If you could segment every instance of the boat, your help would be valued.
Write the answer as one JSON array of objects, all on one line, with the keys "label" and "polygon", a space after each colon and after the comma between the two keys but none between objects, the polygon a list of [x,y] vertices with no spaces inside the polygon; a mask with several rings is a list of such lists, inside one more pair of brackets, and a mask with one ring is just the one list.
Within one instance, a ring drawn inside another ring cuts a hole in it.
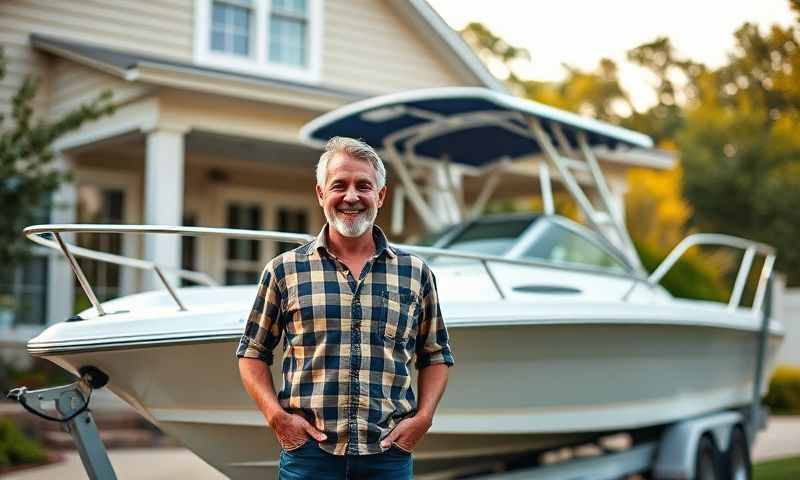
[{"label": "boat", "polygon": [[[769,371],[784,333],[780,320],[769,316],[770,282],[776,252],[768,245],[722,234],[693,234],[682,240],[652,274],[643,268],[594,154],[601,150],[628,153],[653,149],[647,136],[519,98],[477,88],[447,88],[404,92],[361,101],[320,116],[300,130],[304,142],[318,146],[334,135],[353,136],[379,147],[402,188],[396,205],[410,204],[432,236],[425,245],[396,245],[426,258],[434,271],[456,361],[430,431],[414,450],[416,474],[523,455],[627,432],[633,440],[658,434],[675,421],[716,412],[745,411],[764,392],[768,376],[755,367],[762,324],[766,319],[765,372]],[[63,251],[93,306],[76,316],[53,325],[27,343],[28,351],[77,374],[89,365],[109,376],[106,387],[155,425],[231,479],[275,476],[280,446],[241,384],[234,352],[255,294],[255,286],[220,286],[203,273],[174,270],[147,261],[87,250],[64,242],[62,235],[71,232],[141,235],[165,234],[272,240],[302,244],[312,238],[303,234],[196,227],[145,225],[60,225],[29,226],[24,232],[34,242]],[[658,283],[690,247],[711,244],[744,251],[730,298],[726,303],[675,298]],[[540,157],[539,181],[545,209],[538,214],[482,215],[500,172],[516,169],[520,159]],[[155,272],[165,288],[99,302],[74,258],[82,256]],[[549,169],[553,168],[582,211],[585,226],[555,213]],[[466,205],[450,175],[456,168],[486,179],[473,205]],[[443,177],[439,209],[417,184],[422,170]],[[742,305],[743,293],[756,258],[763,258],[752,304]],[[201,285],[176,288],[165,274],[193,280]],[[274,362],[272,378],[280,378],[280,362]],[[597,191],[593,202],[585,190],[587,183]]]}]

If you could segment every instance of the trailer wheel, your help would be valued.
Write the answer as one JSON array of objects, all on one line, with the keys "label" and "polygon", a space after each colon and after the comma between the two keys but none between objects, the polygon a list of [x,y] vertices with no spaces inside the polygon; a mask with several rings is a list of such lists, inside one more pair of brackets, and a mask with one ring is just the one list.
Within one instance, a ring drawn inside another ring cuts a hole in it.
[{"label": "trailer wheel", "polygon": [[705,435],[699,440],[697,448],[694,480],[722,480],[721,460],[719,451],[709,436]]},{"label": "trailer wheel", "polygon": [[725,464],[728,475],[725,477],[733,480],[751,480],[752,470],[747,439],[742,429],[737,427],[732,432],[729,448],[725,456]]}]

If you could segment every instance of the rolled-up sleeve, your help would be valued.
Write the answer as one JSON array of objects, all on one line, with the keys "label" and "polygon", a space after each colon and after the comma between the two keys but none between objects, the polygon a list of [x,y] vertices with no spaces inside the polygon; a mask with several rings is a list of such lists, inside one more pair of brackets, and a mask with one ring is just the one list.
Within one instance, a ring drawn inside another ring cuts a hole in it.
[{"label": "rolled-up sleeve", "polygon": [[422,276],[422,309],[417,336],[416,349],[416,368],[421,369],[431,365],[439,364],[454,365],[454,358],[449,343],[449,336],[441,312],[435,278],[431,270],[425,265]]},{"label": "rolled-up sleeve", "polygon": [[273,361],[273,350],[280,340],[282,331],[280,322],[281,310],[281,293],[279,289],[279,283],[276,279],[272,260],[263,269],[259,282],[256,297],[245,326],[243,334],[236,350],[236,356],[240,358],[253,358],[262,360],[270,366]]}]

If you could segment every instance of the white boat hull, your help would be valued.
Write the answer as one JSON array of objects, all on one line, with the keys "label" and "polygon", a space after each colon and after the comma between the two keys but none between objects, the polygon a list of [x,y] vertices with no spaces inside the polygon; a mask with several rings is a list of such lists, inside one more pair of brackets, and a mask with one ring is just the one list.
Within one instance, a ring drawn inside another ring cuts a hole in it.
[{"label": "white boat hull", "polygon": [[[450,334],[457,365],[451,369],[447,391],[439,407],[431,430],[414,451],[417,473],[445,465],[579,442],[606,433],[663,425],[687,417],[746,405],[751,401],[758,322],[752,315],[722,313],[725,309],[667,305],[654,311],[653,305],[587,304],[566,313],[564,306],[519,305],[516,312],[506,303],[503,317],[488,318],[492,302],[450,308]],[[177,438],[211,465],[232,478],[274,474],[280,447],[252,401],[241,386],[234,351],[238,338],[232,329],[204,338],[184,338],[162,334],[159,341],[93,339],[93,347],[76,334],[74,342],[48,343],[47,338],[65,338],[64,330],[90,327],[93,322],[114,322],[112,318],[56,325],[28,345],[31,349],[73,371],[84,365],[94,365],[110,375],[109,388],[168,434]],[[170,322],[176,331],[191,320],[189,311],[158,319],[161,326]],[[781,341],[779,330],[772,330],[767,353],[768,366]],[[139,320],[140,331],[157,319]],[[238,316],[229,316],[228,324],[237,323]],[[280,378],[277,361],[272,376]]]}]

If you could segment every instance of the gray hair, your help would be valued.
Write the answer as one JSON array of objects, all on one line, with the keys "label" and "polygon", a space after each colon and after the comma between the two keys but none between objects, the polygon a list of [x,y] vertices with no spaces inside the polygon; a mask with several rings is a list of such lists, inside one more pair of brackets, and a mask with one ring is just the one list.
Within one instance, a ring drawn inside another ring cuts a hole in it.
[{"label": "gray hair", "polygon": [[330,139],[325,146],[323,154],[320,157],[316,167],[316,179],[319,186],[324,187],[327,178],[327,169],[328,161],[338,153],[342,153],[354,159],[368,162],[376,172],[378,190],[384,187],[386,180],[386,170],[381,159],[375,150],[367,144],[359,140],[353,138],[336,136]]}]

